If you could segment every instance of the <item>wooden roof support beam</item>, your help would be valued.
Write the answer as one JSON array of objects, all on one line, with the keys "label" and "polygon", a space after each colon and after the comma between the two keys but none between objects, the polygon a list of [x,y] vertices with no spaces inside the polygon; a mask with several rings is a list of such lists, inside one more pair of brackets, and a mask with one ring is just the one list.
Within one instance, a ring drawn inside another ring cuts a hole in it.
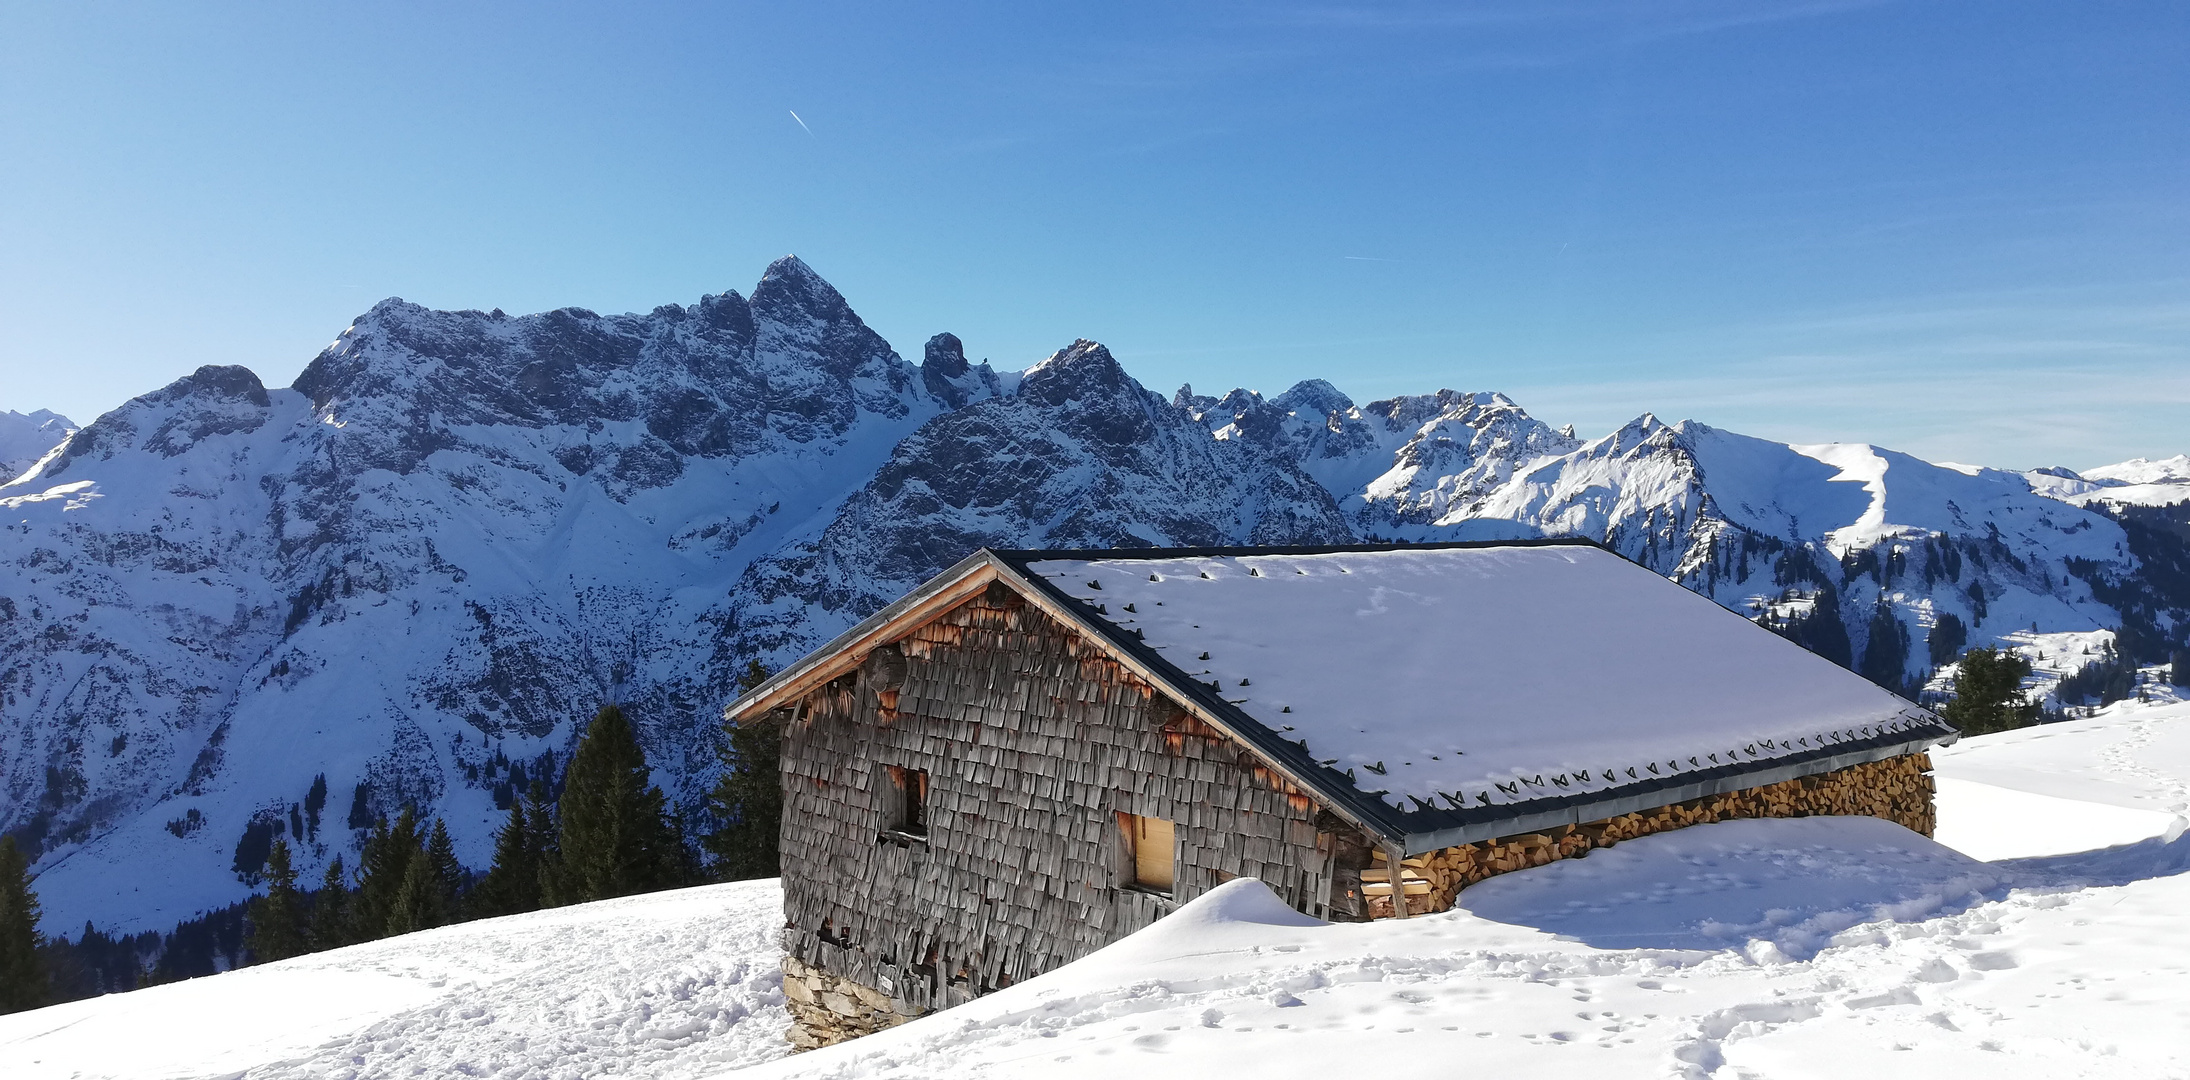
[{"label": "wooden roof support beam", "polygon": [[1383,848],[1387,862],[1387,866],[1391,868],[1392,884],[1390,892],[1395,918],[1402,919],[1409,917],[1408,905],[1406,896],[1404,864],[1406,857],[1403,847],[1396,844],[1386,844]]}]

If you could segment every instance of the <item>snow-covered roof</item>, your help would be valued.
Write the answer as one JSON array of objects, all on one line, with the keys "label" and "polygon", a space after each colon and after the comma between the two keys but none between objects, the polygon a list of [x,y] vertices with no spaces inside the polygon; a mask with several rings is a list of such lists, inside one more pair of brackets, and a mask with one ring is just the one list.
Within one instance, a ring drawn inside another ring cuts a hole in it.
[{"label": "snow-covered roof", "polygon": [[1754,767],[1880,736],[1950,737],[1939,719],[1884,689],[1607,550],[1585,543],[1255,553],[1006,555],[1056,592],[1077,601],[1253,720],[1396,809],[1482,810],[1599,793],[1733,767]]},{"label": "snow-covered roof", "polygon": [[1014,580],[1055,614],[1097,638],[1190,710],[1236,737],[1343,814],[1413,851],[1604,817],[1882,759],[1956,736],[1940,718],[1621,556],[1582,539],[1485,543],[1127,551],[979,551],[741,698],[727,712],[732,719],[764,712],[857,664],[865,652],[986,580]]}]

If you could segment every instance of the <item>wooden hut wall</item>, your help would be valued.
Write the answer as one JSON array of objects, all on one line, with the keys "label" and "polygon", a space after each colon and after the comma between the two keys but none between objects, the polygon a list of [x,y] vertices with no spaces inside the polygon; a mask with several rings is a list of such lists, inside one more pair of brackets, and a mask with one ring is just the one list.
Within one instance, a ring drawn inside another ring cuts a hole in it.
[{"label": "wooden hut wall", "polygon": [[[1333,880],[1368,863],[1364,845],[1312,801],[1219,732],[1200,724],[1089,642],[998,584],[883,650],[856,675],[840,679],[805,698],[785,734],[782,857],[791,956],[883,991],[913,1012],[945,1006],[1057,967],[1148,924],[1176,905],[1234,876],[1256,876],[1304,913],[1330,919]],[[1169,898],[1135,890],[1117,814],[1161,817],[1176,823],[1176,884]],[[909,769],[927,773],[926,843],[887,831],[902,814],[902,786]]]}]

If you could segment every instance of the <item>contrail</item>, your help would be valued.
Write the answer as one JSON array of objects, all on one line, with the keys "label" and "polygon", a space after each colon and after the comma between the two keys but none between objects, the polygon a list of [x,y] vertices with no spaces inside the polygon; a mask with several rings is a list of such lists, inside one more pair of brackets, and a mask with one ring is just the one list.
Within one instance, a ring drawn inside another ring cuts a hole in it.
[{"label": "contrail", "polygon": [[1384,258],[1351,256],[1342,256],[1342,260],[1357,261],[1401,262],[1405,260]]},{"label": "contrail", "polygon": [[795,121],[811,136],[813,134],[810,129],[794,110],[787,110]]}]

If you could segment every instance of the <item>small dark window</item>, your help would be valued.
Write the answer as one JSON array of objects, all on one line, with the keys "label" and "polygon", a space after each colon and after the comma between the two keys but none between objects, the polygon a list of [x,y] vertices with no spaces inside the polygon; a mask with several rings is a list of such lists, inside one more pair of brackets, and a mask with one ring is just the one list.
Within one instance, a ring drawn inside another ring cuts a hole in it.
[{"label": "small dark window", "polygon": [[894,766],[887,766],[888,783],[883,791],[886,829],[891,832],[912,837],[926,837],[928,833],[927,800],[929,779],[927,771]]}]

